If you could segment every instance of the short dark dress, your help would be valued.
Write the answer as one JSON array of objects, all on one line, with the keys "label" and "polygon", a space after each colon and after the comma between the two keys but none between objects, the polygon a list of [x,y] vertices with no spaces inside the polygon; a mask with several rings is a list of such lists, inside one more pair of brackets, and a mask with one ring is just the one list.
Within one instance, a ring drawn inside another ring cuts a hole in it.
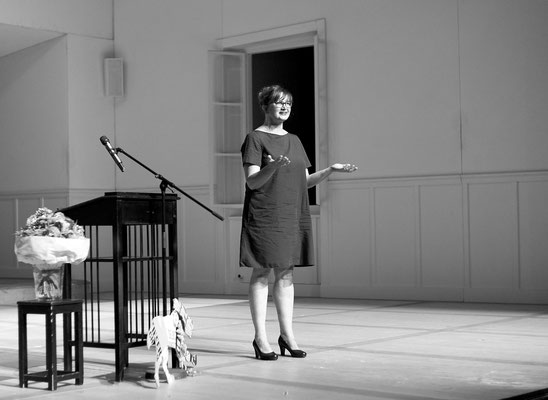
[{"label": "short dark dress", "polygon": [[270,155],[275,158],[282,154],[287,156],[291,162],[286,166],[279,168],[262,187],[252,190],[246,185],[240,245],[240,267],[269,268],[314,265],[314,254],[312,230],[305,170],[311,165],[300,139],[294,134],[277,135],[256,130],[247,135],[241,148],[243,164],[254,164],[263,168],[267,163],[267,156]]}]

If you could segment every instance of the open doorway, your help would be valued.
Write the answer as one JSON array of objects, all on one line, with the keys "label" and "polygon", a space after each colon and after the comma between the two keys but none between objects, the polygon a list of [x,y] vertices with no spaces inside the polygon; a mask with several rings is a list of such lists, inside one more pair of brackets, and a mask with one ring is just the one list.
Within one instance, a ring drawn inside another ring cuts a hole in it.
[{"label": "open doorway", "polygon": [[[314,46],[251,54],[251,70],[252,116],[253,128],[261,125],[264,121],[264,115],[257,103],[256,95],[262,87],[273,84],[278,84],[290,91],[293,95],[293,106],[291,112],[291,116],[284,126],[287,131],[298,136],[302,142],[312,166],[308,169],[310,173],[315,172],[316,168],[315,85]],[[315,188],[310,188],[309,193],[310,205],[317,205]]]}]

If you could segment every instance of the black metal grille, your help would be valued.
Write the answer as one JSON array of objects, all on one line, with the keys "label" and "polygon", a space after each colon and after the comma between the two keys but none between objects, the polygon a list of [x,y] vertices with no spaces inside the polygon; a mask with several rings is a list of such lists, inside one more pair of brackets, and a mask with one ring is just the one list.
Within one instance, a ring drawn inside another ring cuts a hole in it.
[{"label": "black metal grille", "polygon": [[[122,260],[124,292],[123,300],[125,324],[126,339],[130,347],[146,344],[146,337],[152,317],[159,315],[169,314],[169,276],[167,264],[173,260],[169,253],[169,249],[165,248],[165,259],[163,254],[161,225],[128,225],[124,227],[124,244],[122,254]],[[112,270],[115,260],[112,250],[112,228],[103,226],[88,225],[83,227],[91,243],[89,256],[84,263],[81,271],[84,287],[84,345],[90,347],[112,347],[115,341],[114,322],[114,303],[113,289],[110,279],[113,278]],[[73,269],[73,278],[77,276],[79,266]]]}]

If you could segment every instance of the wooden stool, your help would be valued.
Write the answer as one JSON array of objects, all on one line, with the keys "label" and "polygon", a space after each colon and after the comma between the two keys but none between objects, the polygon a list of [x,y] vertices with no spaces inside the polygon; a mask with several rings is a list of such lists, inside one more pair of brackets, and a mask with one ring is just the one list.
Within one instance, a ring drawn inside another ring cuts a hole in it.
[{"label": "wooden stool", "polygon": [[[76,385],[82,385],[84,380],[83,367],[82,300],[68,299],[60,299],[58,300],[30,300],[17,302],[18,306],[19,352],[19,387],[28,387],[28,380],[48,383],[48,390],[56,390],[58,381],[75,379]],[[28,373],[27,328],[27,314],[40,314],[45,315],[46,345],[46,371]],[[64,370],[57,371],[56,314],[63,314],[63,348]],[[71,316],[74,312],[74,340],[72,340]],[[72,347],[75,347],[75,356],[74,369],[72,369]]]}]

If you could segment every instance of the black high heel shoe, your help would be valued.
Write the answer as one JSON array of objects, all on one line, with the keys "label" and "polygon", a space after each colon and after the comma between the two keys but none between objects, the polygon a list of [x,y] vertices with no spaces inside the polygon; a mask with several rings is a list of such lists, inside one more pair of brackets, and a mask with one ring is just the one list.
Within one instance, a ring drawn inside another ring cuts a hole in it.
[{"label": "black high heel shoe", "polygon": [[286,349],[290,353],[291,357],[298,358],[305,358],[307,354],[306,352],[298,349],[291,349],[285,340],[280,336],[278,340],[278,344],[280,348],[280,352],[283,357],[285,355],[285,351]]},{"label": "black high heel shoe", "polygon": [[263,353],[259,348],[255,340],[252,342],[255,353],[255,356],[257,359],[270,361],[278,359],[278,355],[273,352],[267,353]]}]

